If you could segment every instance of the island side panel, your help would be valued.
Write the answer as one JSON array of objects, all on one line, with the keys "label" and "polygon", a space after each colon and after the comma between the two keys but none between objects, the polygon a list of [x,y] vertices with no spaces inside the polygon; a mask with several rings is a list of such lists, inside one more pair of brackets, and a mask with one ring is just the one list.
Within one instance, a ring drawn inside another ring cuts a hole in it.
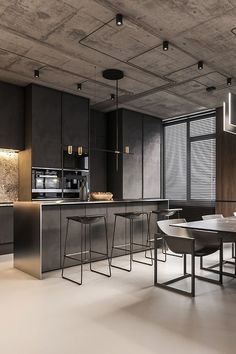
[{"label": "island side panel", "polygon": [[26,202],[19,202],[14,204],[14,267],[39,279],[43,278],[42,277],[41,256],[41,205],[36,203]]},{"label": "island side panel", "polygon": [[42,271],[44,272],[59,269],[61,265],[61,238],[60,215],[60,207],[56,206],[42,206],[42,236],[43,234],[42,241]]}]

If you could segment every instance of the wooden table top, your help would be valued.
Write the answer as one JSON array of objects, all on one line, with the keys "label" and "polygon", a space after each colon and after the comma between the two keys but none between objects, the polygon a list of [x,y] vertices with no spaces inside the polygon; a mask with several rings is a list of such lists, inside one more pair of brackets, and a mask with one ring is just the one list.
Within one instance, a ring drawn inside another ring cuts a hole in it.
[{"label": "wooden table top", "polygon": [[170,225],[172,226],[178,227],[195,230],[210,231],[218,232],[231,233],[236,233],[236,217],[232,216],[233,217],[230,217],[219,219],[202,220],[198,221],[175,224]]}]

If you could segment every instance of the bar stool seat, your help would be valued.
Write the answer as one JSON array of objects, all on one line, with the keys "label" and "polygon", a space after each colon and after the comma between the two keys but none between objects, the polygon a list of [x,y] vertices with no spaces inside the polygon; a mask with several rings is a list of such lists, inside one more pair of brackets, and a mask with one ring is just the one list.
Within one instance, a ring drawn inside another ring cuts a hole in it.
[{"label": "bar stool seat", "polygon": [[[102,215],[90,215],[88,216],[68,216],[67,219],[66,235],[65,242],[63,258],[62,271],[62,275],[61,273],[62,278],[70,281],[79,285],[82,285],[83,279],[83,264],[88,261],[90,265],[90,269],[91,271],[110,278],[111,274],[110,263],[108,251],[108,242],[107,229],[106,216]],[[104,221],[105,233],[105,242],[106,252],[101,252],[92,249],[92,244],[91,229],[92,225],[102,220]],[[70,222],[76,222],[81,224],[80,243],[80,252],[67,253],[67,244],[69,237],[69,228]],[[74,279],[64,276],[65,260],[70,259],[79,262],[80,268],[80,281],[75,281]],[[104,273],[93,269],[92,266],[92,254],[96,254],[102,256],[103,260],[105,256],[105,258],[108,262],[108,273]],[[86,249],[86,241],[87,237],[86,232],[86,225],[89,229],[88,235],[89,245],[89,250]],[[89,259],[84,259],[84,255],[89,252]],[[79,255],[80,259],[76,258]],[[84,232],[82,231],[84,227]]]},{"label": "bar stool seat", "polygon": [[[118,269],[130,272],[132,269],[132,263],[135,262],[151,266],[153,265],[153,260],[151,247],[149,246],[148,241],[144,244],[142,243],[134,242],[133,237],[133,225],[134,221],[140,219],[140,217],[145,216],[146,216],[147,224],[147,241],[149,238],[149,212],[144,212],[137,211],[133,212],[115,213],[115,217],[113,233],[112,245],[111,258],[111,267],[118,268]],[[115,245],[115,235],[116,229],[117,217],[128,219],[130,223],[129,242],[128,244],[119,245]],[[124,251],[125,255],[129,254],[129,268],[119,267],[121,266],[112,265],[113,258],[113,254],[115,249],[119,250]],[[148,249],[149,250],[151,254],[151,262],[145,262],[137,260],[134,259],[133,254],[134,253],[133,246],[140,246],[145,248],[145,253]]]}]

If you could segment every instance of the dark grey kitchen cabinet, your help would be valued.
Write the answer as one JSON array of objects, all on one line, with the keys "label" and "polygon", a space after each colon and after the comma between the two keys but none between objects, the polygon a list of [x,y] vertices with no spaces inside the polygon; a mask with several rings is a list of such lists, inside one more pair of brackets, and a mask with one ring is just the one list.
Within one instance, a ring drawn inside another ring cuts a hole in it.
[{"label": "dark grey kitchen cabinet", "polygon": [[144,115],[143,118],[143,198],[161,197],[161,167],[162,163],[161,158],[161,150],[162,128],[162,124],[160,120],[149,116]]},{"label": "dark grey kitchen cabinet", "polygon": [[24,89],[18,86],[2,82],[0,82],[0,115],[1,119],[0,140],[0,148],[19,150],[24,150]]},{"label": "dark grey kitchen cabinet", "polygon": [[60,247],[61,243],[60,236],[60,208],[57,206],[43,206],[42,219],[42,232],[44,236],[42,240],[42,271],[44,272],[60,268],[61,262],[61,256]]},{"label": "dark grey kitchen cabinet", "polygon": [[62,125],[63,129],[62,130],[63,142],[64,146],[72,145],[76,147],[78,146],[82,146],[88,149],[89,139],[89,100],[85,98],[77,96],[62,92]]},{"label": "dark grey kitchen cabinet", "polygon": [[138,113],[127,110],[123,110],[122,120],[123,130],[123,150],[124,152],[125,146],[129,146],[130,151],[134,155],[123,155],[123,199],[131,199],[142,198],[142,115]]},{"label": "dark grey kitchen cabinet", "polygon": [[[27,96],[28,114],[31,116],[27,118],[31,121],[31,134],[32,157],[32,166],[34,167],[61,168],[61,92],[45,87],[34,85],[30,85],[27,89],[26,98]],[[30,123],[29,121],[28,128],[30,127]]]},{"label": "dark grey kitchen cabinet", "polygon": [[[129,146],[130,151],[132,154],[128,155],[122,154],[118,155],[118,170],[116,167],[116,155],[111,153],[108,157],[109,160],[108,165],[108,189],[114,194],[115,198],[130,199],[134,198],[134,199],[142,197],[142,114],[124,109],[119,110],[118,119],[118,126],[119,150],[123,152],[125,150],[125,146]],[[116,139],[116,112],[111,112],[108,117],[108,148],[112,150],[116,149],[115,143]]]},{"label": "dark grey kitchen cabinet", "polygon": [[13,206],[3,206],[1,207],[0,208],[0,226],[1,224],[0,231],[0,254],[12,253],[13,249]]},{"label": "dark grey kitchen cabinet", "polygon": [[107,118],[105,113],[93,110],[90,110],[90,148],[91,146],[90,153],[90,191],[107,191],[107,153],[103,151],[99,151],[98,149],[107,149]]}]

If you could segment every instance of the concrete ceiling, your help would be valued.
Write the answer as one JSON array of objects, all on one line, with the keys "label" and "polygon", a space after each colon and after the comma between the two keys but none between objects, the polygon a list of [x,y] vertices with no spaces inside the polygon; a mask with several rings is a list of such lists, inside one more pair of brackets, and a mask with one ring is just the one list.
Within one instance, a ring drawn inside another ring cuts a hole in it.
[{"label": "concrete ceiling", "polygon": [[[231,92],[236,92],[236,0],[194,0],[188,1],[164,0],[33,0],[0,0],[0,80],[15,83],[24,86],[33,82],[90,98],[92,107],[106,111],[113,109],[114,102],[110,101],[110,94],[115,92],[115,83],[102,78],[102,70],[109,68],[116,68],[124,71],[125,77],[119,83],[119,97],[120,107],[130,108],[162,118],[167,118],[213,108],[221,105],[228,90],[226,83],[227,76],[233,78]],[[124,17],[124,26],[116,26],[114,17],[118,13],[122,13]],[[162,41],[167,39],[170,43],[168,52],[162,50]],[[200,60],[204,60],[204,69],[199,71],[196,64]],[[35,79],[32,73],[36,69],[40,69],[40,79]],[[205,91],[207,86],[215,86],[216,90],[212,92]],[[77,83],[82,83],[82,91],[77,91]]]}]

